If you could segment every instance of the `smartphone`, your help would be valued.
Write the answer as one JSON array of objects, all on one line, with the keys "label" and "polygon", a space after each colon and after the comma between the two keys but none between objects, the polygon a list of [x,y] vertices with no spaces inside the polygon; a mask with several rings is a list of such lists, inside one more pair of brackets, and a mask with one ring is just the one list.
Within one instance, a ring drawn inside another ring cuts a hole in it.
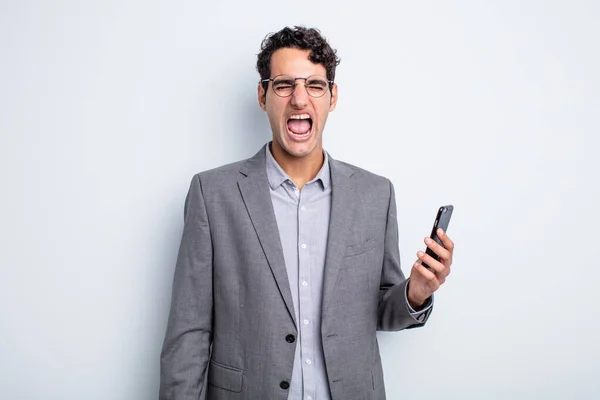
[{"label": "smartphone", "polygon": [[[442,243],[437,234],[437,229],[440,228],[445,232],[447,232],[448,227],[453,210],[453,205],[446,205],[439,208],[433,226],[430,238],[442,246]],[[439,257],[428,247],[425,253],[429,255],[437,261],[439,261]],[[427,268],[432,268],[424,262],[421,264]]]}]

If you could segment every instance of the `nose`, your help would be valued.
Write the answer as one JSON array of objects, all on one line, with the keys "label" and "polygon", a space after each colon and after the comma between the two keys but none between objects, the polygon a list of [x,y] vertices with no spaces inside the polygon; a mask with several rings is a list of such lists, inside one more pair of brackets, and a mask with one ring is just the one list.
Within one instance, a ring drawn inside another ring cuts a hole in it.
[{"label": "nose", "polygon": [[309,100],[308,98],[309,96],[306,89],[305,84],[307,82],[297,80],[294,92],[292,94],[291,104],[296,108],[301,109],[305,108],[307,105]]}]

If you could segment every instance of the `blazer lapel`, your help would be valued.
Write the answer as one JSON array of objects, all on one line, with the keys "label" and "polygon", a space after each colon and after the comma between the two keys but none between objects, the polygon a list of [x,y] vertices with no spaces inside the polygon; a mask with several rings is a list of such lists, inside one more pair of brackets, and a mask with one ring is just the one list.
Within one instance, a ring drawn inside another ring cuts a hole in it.
[{"label": "blazer lapel", "polygon": [[358,202],[354,200],[356,195],[351,178],[353,171],[343,164],[330,158],[330,164],[332,191],[331,211],[327,246],[325,263],[322,310],[325,311],[333,295],[336,282],[338,277],[345,248],[345,238],[348,231]]},{"label": "blazer lapel", "polygon": [[240,171],[244,177],[238,183],[243,200],[266,257],[271,270],[292,320],[296,325],[293,301],[277,224],[270,194],[268,179],[266,172],[265,146],[257,154],[246,162]]}]

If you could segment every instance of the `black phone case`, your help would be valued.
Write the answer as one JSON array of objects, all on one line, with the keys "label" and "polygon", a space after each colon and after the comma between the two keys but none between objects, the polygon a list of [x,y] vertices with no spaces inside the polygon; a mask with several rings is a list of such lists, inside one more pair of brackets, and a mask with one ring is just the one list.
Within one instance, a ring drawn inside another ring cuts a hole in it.
[{"label": "black phone case", "polygon": [[[453,210],[453,205],[447,205],[439,208],[436,217],[430,236],[434,241],[441,245],[443,245],[437,234],[437,229],[440,228],[446,233],[452,214]],[[426,254],[430,255],[433,258],[438,262],[439,258],[429,247],[426,250]],[[431,267],[424,262],[421,264],[427,268]]]}]

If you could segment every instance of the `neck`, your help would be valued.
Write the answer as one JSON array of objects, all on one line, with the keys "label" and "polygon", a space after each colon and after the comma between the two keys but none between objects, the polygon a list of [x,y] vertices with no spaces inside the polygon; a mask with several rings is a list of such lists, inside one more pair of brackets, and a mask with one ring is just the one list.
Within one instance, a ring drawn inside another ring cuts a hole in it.
[{"label": "neck", "polygon": [[295,157],[285,152],[274,140],[270,147],[272,155],[279,165],[292,180],[299,190],[301,190],[305,184],[316,177],[322,166],[324,161],[324,157],[321,144],[308,155],[303,157]]}]

